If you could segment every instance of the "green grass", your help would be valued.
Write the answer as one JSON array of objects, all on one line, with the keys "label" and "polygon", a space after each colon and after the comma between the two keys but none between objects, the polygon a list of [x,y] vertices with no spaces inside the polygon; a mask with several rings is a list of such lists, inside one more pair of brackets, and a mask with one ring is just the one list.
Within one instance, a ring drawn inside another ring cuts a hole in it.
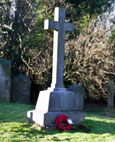
[{"label": "green grass", "polygon": [[4,103],[0,103],[0,142],[49,142],[47,141],[52,142],[58,141],[63,142],[115,142],[115,118],[113,118],[105,117],[101,115],[102,111],[97,110],[93,111],[90,111],[86,112],[86,119],[84,123],[87,127],[91,129],[91,131],[87,133],[82,131],[76,131],[76,130],[61,132],[55,129],[51,130],[40,130],[35,127],[27,122],[26,113],[28,110],[32,110],[33,108],[32,106],[26,105],[12,104]]}]

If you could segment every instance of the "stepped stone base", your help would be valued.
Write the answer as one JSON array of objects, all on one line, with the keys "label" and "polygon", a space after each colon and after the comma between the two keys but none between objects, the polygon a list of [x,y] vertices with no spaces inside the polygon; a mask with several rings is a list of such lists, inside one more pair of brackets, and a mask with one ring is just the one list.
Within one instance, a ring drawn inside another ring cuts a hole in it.
[{"label": "stepped stone base", "polygon": [[85,115],[86,114],[82,111],[70,111],[54,112],[49,112],[45,113],[34,110],[33,111],[29,111],[28,110],[27,115],[29,122],[30,123],[36,123],[40,125],[41,126],[50,126],[48,127],[52,126],[55,127],[55,120],[58,115],[63,115],[61,114],[66,115],[73,120],[73,124],[77,124],[84,121]]},{"label": "stepped stone base", "polygon": [[78,96],[75,93],[64,88],[56,89],[52,90],[51,88],[45,91],[41,91],[39,95],[39,97],[36,105],[35,110],[29,111],[27,113],[27,117],[30,123],[37,123],[41,126],[54,126],[55,128],[55,120],[57,116],[62,114],[67,116],[72,119],[73,123],[76,124],[80,122],[83,122],[85,118],[85,114],[81,109],[81,107],[77,100],[76,96]]}]

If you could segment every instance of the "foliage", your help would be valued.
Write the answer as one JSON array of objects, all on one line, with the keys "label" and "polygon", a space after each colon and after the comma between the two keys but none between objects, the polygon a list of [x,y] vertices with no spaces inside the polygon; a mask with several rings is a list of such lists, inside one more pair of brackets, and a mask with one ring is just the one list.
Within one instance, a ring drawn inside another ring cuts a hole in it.
[{"label": "foliage", "polygon": [[80,35],[78,41],[76,38],[67,42],[66,45],[66,49],[65,72],[64,77],[65,75],[65,81],[73,83],[79,83],[83,85],[86,90],[86,97],[89,101],[89,99],[100,100],[106,100],[107,96],[107,88],[108,80],[111,78],[109,77],[114,78],[115,74],[115,66],[114,57],[112,53],[111,46],[111,45],[106,42],[107,38],[107,34],[109,31],[103,27],[98,22],[98,27],[95,22],[93,22],[89,24],[89,25],[86,29],[85,34]]},{"label": "foliage", "polygon": [[103,142],[107,141],[108,142],[114,142],[115,136],[114,129],[115,131],[115,119],[107,117],[105,117],[101,115],[102,111],[96,110],[94,110],[86,112],[86,119],[84,123],[84,125],[85,125],[91,129],[92,130],[88,133],[81,131],[76,131],[60,132],[55,129],[51,130],[50,129],[46,130],[39,130],[38,128],[31,124],[28,124],[26,117],[26,111],[34,108],[32,106],[15,104],[0,103],[0,109],[1,107],[0,116],[0,142],[13,142],[18,141],[16,142],[24,141],[39,142],[52,141],[50,142],[58,141],[67,142],[65,141],[76,142],[82,141],[89,142],[96,142],[98,141]]},{"label": "foliage", "polygon": [[112,49],[112,53],[115,58],[115,27],[113,27],[111,32],[111,36],[109,38],[109,44],[111,44]]},{"label": "foliage", "polygon": [[[75,29],[74,33],[67,33],[66,38],[66,44],[65,51],[66,49],[65,62],[65,71],[64,75],[66,88],[72,83],[81,83],[84,87],[86,91],[88,97],[99,99],[105,99],[107,93],[106,84],[109,78],[113,78],[114,67],[113,63],[114,63],[113,57],[115,52],[114,51],[114,44],[108,45],[104,42],[108,40],[104,36],[105,28],[103,32],[96,30],[95,32],[96,27],[93,22],[96,17],[105,11],[111,11],[111,5],[113,1],[103,0],[78,0],[76,1],[70,0],[16,0],[12,1],[8,0],[0,1],[0,50],[0,57],[8,59],[12,61],[12,76],[18,73],[25,73],[31,78],[32,82],[32,94],[34,94],[36,84],[40,86],[44,89],[50,85],[51,81],[52,59],[52,43],[53,31],[44,31],[43,26],[43,22],[45,18],[53,19],[54,12],[54,7],[58,6],[67,8],[67,14],[66,21],[71,22],[75,24]],[[114,38],[113,32],[110,38],[110,43]],[[15,6],[15,11],[12,10],[12,4],[16,5]],[[38,96],[38,91],[36,93]],[[91,22],[92,24],[92,29],[91,26]],[[110,57],[110,60],[107,58]],[[89,57],[86,55],[90,55]],[[108,48],[110,51],[109,53]]]},{"label": "foliage", "polygon": [[96,16],[101,14],[107,10],[111,5],[111,2],[115,2],[112,0],[113,1],[103,0],[76,0],[78,1],[70,0],[65,0],[71,3],[71,4],[75,6],[74,7],[76,10],[76,15],[79,15],[79,17],[83,17],[84,14],[84,16],[87,15],[87,19],[92,18],[92,16]]},{"label": "foliage", "polygon": [[[7,59],[8,59],[12,61],[12,65],[14,73],[20,70],[24,71],[23,70],[28,59],[25,50],[25,46],[23,46],[23,40],[26,34],[27,35],[30,31],[30,29],[32,25],[32,21],[34,17],[33,9],[32,5],[30,5],[32,2],[32,0],[26,1],[28,0],[19,0],[14,3],[9,0],[6,1],[2,2],[1,7],[1,22],[0,26],[1,30],[1,36],[0,51],[1,49],[0,56]],[[14,4],[15,11],[11,11],[12,7],[12,4]],[[26,57],[26,61],[25,59]]]}]

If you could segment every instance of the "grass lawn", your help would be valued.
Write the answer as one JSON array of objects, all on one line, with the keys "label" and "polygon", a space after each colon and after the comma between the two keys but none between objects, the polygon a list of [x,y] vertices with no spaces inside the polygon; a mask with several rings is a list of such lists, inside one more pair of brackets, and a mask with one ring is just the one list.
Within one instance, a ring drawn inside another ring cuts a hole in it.
[{"label": "grass lawn", "polygon": [[13,104],[5,103],[0,103],[0,142],[49,142],[47,141],[52,142],[58,141],[63,142],[115,142],[115,118],[112,118],[101,116],[102,110],[95,110],[86,112],[86,119],[84,123],[87,127],[91,129],[91,131],[90,132],[76,131],[76,130],[61,132],[55,129],[51,130],[40,130],[36,128],[31,124],[28,124],[26,116],[26,112],[33,109],[33,107],[28,105]]}]

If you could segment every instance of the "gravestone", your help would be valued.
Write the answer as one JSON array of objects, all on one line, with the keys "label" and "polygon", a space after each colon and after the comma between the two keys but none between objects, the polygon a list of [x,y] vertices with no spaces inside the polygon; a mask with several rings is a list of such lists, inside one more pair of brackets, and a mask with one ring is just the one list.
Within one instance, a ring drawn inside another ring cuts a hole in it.
[{"label": "gravestone", "polygon": [[29,111],[28,110],[27,115],[29,122],[33,122],[37,123],[41,126],[54,126],[55,128],[55,120],[57,116],[62,114],[66,115],[71,118],[74,124],[84,121],[85,116],[84,112],[78,109],[77,108],[77,103],[75,98],[76,96],[75,92],[69,91],[65,88],[64,87],[63,79],[64,61],[64,50],[65,36],[65,32],[68,31],[74,31],[74,25],[70,23],[66,23],[65,20],[65,16],[66,10],[64,9],[59,8],[55,8],[55,12],[54,21],[50,20],[45,20],[45,24],[44,28],[54,30],[54,34],[53,51],[53,59],[52,76],[52,80],[51,87],[44,91],[41,91],[39,95],[35,109],[36,110]]},{"label": "gravestone", "polygon": [[115,99],[115,84],[114,80],[110,80],[108,84],[108,108],[115,108],[115,101],[114,103]]},{"label": "gravestone", "polygon": [[24,104],[30,104],[30,89],[31,81],[30,80],[26,75],[22,74],[19,74],[13,78],[12,81],[12,92],[11,101],[15,103]]},{"label": "gravestone", "polygon": [[77,106],[76,105],[77,110],[84,110],[84,94],[85,92],[83,87],[81,86],[83,85],[77,84],[73,84],[67,89],[70,91],[74,92],[75,94],[75,98]]},{"label": "gravestone", "polygon": [[3,102],[10,102],[11,88],[11,62],[7,60],[0,58],[0,101]]},{"label": "gravestone", "polygon": [[115,118],[115,81],[114,80],[110,80],[108,84],[108,95],[107,104],[107,108],[105,108],[103,114],[102,112],[103,115]]}]

